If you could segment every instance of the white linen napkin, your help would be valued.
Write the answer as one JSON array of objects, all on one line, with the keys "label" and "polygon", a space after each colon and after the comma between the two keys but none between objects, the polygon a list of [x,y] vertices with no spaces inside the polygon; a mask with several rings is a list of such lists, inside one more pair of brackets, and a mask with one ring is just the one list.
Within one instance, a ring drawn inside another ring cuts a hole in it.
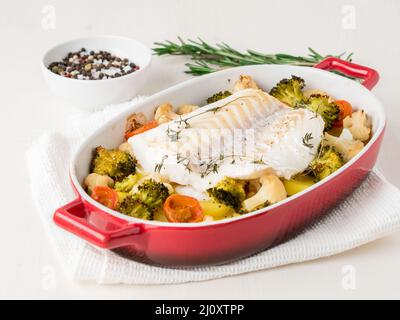
[{"label": "white linen napkin", "polygon": [[143,98],[136,98],[130,102],[115,106],[111,106],[101,111],[91,114],[79,114],[70,119],[70,128],[64,132],[44,134],[32,144],[27,153],[27,160],[33,199],[49,237],[55,248],[68,275],[75,280],[94,280],[101,284],[123,283],[128,284],[169,284],[208,280],[326,257],[354,248],[375,240],[399,229],[400,223],[400,190],[389,183],[376,171],[372,172],[357,190],[322,219],[309,226],[306,230],[289,241],[259,254],[226,265],[205,267],[172,269],[146,265],[123,258],[110,251],[98,249],[57,227],[52,220],[54,210],[75,198],[68,178],[69,160],[74,150],[85,137],[120,112],[131,107]]}]

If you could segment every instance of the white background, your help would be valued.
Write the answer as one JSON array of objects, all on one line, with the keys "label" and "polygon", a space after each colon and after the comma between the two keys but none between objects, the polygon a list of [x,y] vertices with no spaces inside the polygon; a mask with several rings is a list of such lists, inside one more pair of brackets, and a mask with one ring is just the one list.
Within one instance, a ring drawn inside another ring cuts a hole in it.
[{"label": "white background", "polygon": [[[79,111],[51,96],[42,82],[39,66],[40,57],[47,48],[59,42],[76,37],[99,34],[113,34],[133,37],[151,46],[154,41],[172,40],[178,35],[185,37],[201,37],[211,42],[224,41],[240,49],[250,48],[268,53],[282,52],[305,55],[308,45],[324,53],[355,52],[355,61],[376,68],[383,77],[374,92],[385,105],[389,120],[386,137],[378,165],[390,181],[400,188],[399,151],[400,107],[399,103],[400,43],[397,38],[400,28],[400,0],[336,0],[304,0],[300,1],[256,0],[237,1],[229,0],[176,0],[162,1],[148,0],[78,1],[44,0],[20,1],[2,0],[0,4],[0,99],[1,174],[0,195],[1,199],[0,244],[0,298],[150,298],[154,299],[175,298],[221,299],[240,298],[400,298],[400,232],[364,247],[331,258],[208,282],[168,286],[99,286],[94,283],[72,283],[64,275],[31,201],[25,162],[25,151],[33,139],[45,131],[62,128],[70,115]],[[190,77],[183,73],[184,58],[155,58],[152,71],[152,79],[142,94],[150,94]],[[356,271],[356,290],[345,290],[342,286],[342,267],[352,265]],[[56,29],[42,28],[43,12],[47,5],[53,6],[56,14]],[[355,10],[355,27],[350,29],[344,13],[350,4]]]}]

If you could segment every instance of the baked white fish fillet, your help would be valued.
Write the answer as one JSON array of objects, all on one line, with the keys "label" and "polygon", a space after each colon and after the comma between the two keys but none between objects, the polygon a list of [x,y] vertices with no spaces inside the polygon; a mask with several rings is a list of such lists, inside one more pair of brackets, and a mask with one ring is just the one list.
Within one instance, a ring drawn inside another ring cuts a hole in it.
[{"label": "baked white fish fillet", "polygon": [[199,192],[203,192],[225,177],[241,179],[257,179],[267,172],[272,172],[287,179],[305,170],[316,154],[323,135],[324,122],[321,117],[306,109],[292,109],[261,90],[245,89],[227,98],[201,108],[176,120],[128,139],[134,154],[145,171],[159,173],[172,182],[191,187]]}]

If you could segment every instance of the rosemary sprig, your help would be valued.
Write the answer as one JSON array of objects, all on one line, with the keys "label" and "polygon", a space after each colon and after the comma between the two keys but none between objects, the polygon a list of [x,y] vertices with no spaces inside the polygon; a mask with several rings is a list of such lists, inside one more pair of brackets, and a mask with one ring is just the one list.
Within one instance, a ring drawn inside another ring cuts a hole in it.
[{"label": "rosemary sprig", "polygon": [[188,70],[185,72],[196,76],[211,73],[225,68],[248,65],[267,64],[279,64],[299,66],[307,66],[311,67],[328,57],[334,56],[348,61],[352,61],[353,53],[348,54],[345,52],[338,55],[321,55],[312,48],[308,48],[309,52],[306,56],[298,56],[281,53],[275,54],[265,54],[252,50],[241,52],[224,43],[217,44],[213,46],[209,44],[201,39],[185,41],[179,37],[177,43],[171,41],[159,42],[155,43],[154,53],[159,56],[166,55],[184,55],[190,57],[193,63],[187,63]]}]

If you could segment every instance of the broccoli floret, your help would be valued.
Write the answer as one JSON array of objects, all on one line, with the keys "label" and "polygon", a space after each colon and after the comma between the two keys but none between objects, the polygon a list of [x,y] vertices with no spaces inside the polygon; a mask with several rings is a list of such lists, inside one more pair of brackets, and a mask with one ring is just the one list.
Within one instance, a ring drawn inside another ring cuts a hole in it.
[{"label": "broccoli floret", "polygon": [[328,96],[319,94],[315,94],[310,96],[310,97],[302,106],[306,108],[315,113],[319,114],[323,119],[325,123],[325,131],[329,131],[332,127],[334,122],[338,120],[340,112],[339,108],[334,102],[330,102]]},{"label": "broccoli floret", "polygon": [[164,184],[150,179],[146,181],[138,187],[138,192],[134,194],[134,197],[151,209],[155,209],[161,207],[169,195],[169,190]]},{"label": "broccoli floret", "polygon": [[102,175],[106,175],[112,178],[117,181],[120,181],[126,177],[131,174],[135,174],[136,170],[136,165],[135,161],[130,154],[123,151],[117,150],[109,150],[100,146],[95,149],[94,154],[91,165],[91,172],[96,173]]},{"label": "broccoli floret", "polygon": [[304,102],[304,96],[302,90],[305,86],[305,81],[301,78],[293,75],[291,79],[284,79],[279,82],[270,92],[270,94],[282,102],[292,107],[295,107],[300,104]]},{"label": "broccoli floret", "polygon": [[127,196],[121,204],[119,208],[119,211],[124,214],[130,216],[141,219],[148,220],[153,220],[154,210],[152,210],[135,198],[131,196]]},{"label": "broccoli floret", "polygon": [[216,186],[207,190],[208,194],[212,198],[217,202],[225,205],[232,208],[237,212],[240,210],[242,203],[245,199],[246,195],[244,187],[244,182],[240,181],[230,178],[225,178],[219,182]]},{"label": "broccoli floret", "polygon": [[139,179],[139,178],[138,174],[132,174],[128,176],[121,181],[115,183],[114,188],[116,191],[123,192],[130,192],[138,181]]},{"label": "broccoli floret", "polygon": [[222,91],[215,94],[207,99],[207,103],[210,104],[223,99],[228,97],[232,95],[233,94],[229,91]]},{"label": "broccoli floret", "polygon": [[119,210],[123,213],[127,215],[142,219],[151,220],[153,219],[154,212],[161,207],[169,195],[169,191],[167,187],[162,183],[157,182],[153,180],[148,180],[141,184],[138,188],[137,192],[130,196],[126,197],[124,201],[121,204]]},{"label": "broccoli floret", "polygon": [[130,194],[126,192],[123,192],[117,191],[118,197],[118,202],[119,204],[123,203],[123,202]]},{"label": "broccoli floret", "polygon": [[310,163],[309,168],[311,175],[316,178],[317,182],[327,177],[334,172],[343,166],[344,162],[340,154],[332,147],[326,146],[320,148],[317,158]]}]

